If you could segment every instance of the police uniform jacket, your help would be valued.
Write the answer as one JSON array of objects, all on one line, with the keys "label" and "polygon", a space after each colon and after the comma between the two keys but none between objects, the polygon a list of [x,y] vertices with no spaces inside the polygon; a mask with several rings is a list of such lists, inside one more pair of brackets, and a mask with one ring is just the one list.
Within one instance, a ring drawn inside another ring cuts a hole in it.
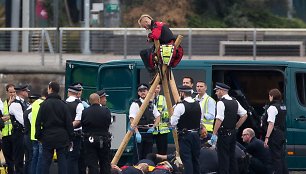
[{"label": "police uniform jacket", "polygon": [[186,97],[183,102],[177,104],[177,105],[174,109],[173,116],[172,114],[171,121],[171,125],[177,125],[177,127],[179,131],[183,129],[191,130],[192,129],[199,129],[200,126],[201,112],[200,104],[190,97]]},{"label": "police uniform jacket", "polygon": [[42,142],[42,144],[50,148],[59,148],[63,147],[68,146],[73,135],[73,129],[72,122],[69,110],[67,104],[62,100],[58,94],[52,93],[47,96],[45,101],[41,105],[37,117],[35,126],[36,130],[35,138]]},{"label": "police uniform jacket", "polygon": [[94,104],[84,110],[83,109],[81,123],[83,132],[86,134],[93,135],[101,135],[99,136],[107,135],[109,131],[109,127],[111,123],[111,115],[110,111],[107,107],[101,106],[98,104]]},{"label": "police uniform jacket", "polygon": [[240,103],[239,102],[231,97],[227,94],[223,96],[222,97],[217,103],[217,107],[216,118],[222,121],[222,124],[220,128],[229,129],[235,129],[235,127],[237,120],[237,113],[240,117],[243,116],[248,112],[240,105]]},{"label": "police uniform jacket", "polygon": [[285,126],[286,110],[286,106],[279,101],[272,101],[271,104],[268,109],[267,112],[268,117],[267,122],[271,122],[274,123],[274,129],[280,129],[281,131],[285,131]]}]

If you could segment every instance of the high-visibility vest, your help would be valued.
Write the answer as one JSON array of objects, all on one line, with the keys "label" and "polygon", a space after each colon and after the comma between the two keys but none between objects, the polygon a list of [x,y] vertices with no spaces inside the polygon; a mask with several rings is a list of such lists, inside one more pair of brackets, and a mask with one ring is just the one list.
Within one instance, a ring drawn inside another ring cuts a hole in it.
[{"label": "high-visibility vest", "polygon": [[32,110],[31,125],[31,134],[30,132],[31,140],[38,140],[36,139],[35,139],[35,135],[36,131],[35,127],[37,115],[40,107],[40,104],[45,100],[41,99],[37,99],[36,101],[32,103]]},{"label": "high-visibility vest", "polygon": [[[12,134],[12,124],[10,119],[4,122],[5,125],[3,129],[2,130],[2,135],[3,137],[8,136]],[[9,108],[7,100],[5,100],[3,104],[4,106],[3,111],[3,115],[7,115],[5,116],[9,115],[9,111],[8,107]]]},{"label": "high-visibility vest", "polygon": [[156,127],[157,131],[155,131],[151,134],[155,135],[159,133],[158,132],[161,134],[169,133],[170,131],[168,127],[167,121],[168,123],[169,121],[169,114],[167,109],[165,97],[162,95],[158,95],[157,98],[157,109],[161,114],[160,118],[160,122],[158,126]]},{"label": "high-visibility vest", "polygon": [[[202,121],[204,126],[205,126],[207,131],[212,132],[213,130],[214,122],[213,118],[212,120],[207,120],[204,116]],[[202,106],[200,107],[202,107],[205,114],[208,113],[208,103],[209,99],[213,100],[215,103],[215,100],[211,97],[208,95],[206,95],[203,100],[202,102]]]}]

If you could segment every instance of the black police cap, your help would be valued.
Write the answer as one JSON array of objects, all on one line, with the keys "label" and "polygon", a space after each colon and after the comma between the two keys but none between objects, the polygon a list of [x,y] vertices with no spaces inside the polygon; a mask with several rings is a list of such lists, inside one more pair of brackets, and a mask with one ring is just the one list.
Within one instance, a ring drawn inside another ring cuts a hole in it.
[{"label": "black police cap", "polygon": [[76,82],[70,85],[71,86],[72,86],[76,88],[78,88],[82,90],[83,90],[83,84],[79,82]]},{"label": "black police cap", "polygon": [[32,93],[34,94],[30,94],[28,98],[31,99],[38,99],[42,96],[40,94]]},{"label": "black police cap", "polygon": [[97,94],[101,97],[105,96],[109,96],[104,89],[101,90],[96,92],[96,94]]},{"label": "black police cap", "polygon": [[29,87],[28,85],[19,85],[13,88],[17,91],[26,91],[30,92]]},{"label": "black police cap", "polygon": [[144,83],[140,83],[142,84],[139,84],[137,88],[138,90],[145,89],[149,89],[149,86],[146,84]]},{"label": "black police cap", "polygon": [[73,86],[69,86],[68,89],[69,92],[77,93],[81,91],[82,89],[78,87]]},{"label": "black police cap", "polygon": [[183,85],[178,87],[179,91],[184,92],[192,92],[192,88],[191,87],[186,85]]},{"label": "black police cap", "polygon": [[229,86],[225,84],[220,82],[216,82],[216,86],[215,86],[214,90],[220,89],[228,91],[229,89],[230,91],[230,87]]}]

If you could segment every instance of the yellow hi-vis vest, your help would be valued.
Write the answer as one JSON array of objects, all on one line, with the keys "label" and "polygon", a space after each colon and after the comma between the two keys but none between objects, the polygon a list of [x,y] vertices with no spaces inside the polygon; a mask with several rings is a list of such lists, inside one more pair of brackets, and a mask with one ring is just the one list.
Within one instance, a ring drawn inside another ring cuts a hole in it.
[{"label": "yellow hi-vis vest", "polygon": [[168,127],[167,122],[169,122],[169,114],[167,109],[165,97],[162,95],[158,95],[157,98],[157,109],[161,114],[160,119],[161,117],[159,125],[156,127],[157,131],[155,131],[151,134],[155,135],[159,133],[158,132],[161,134],[169,133],[170,131]]},{"label": "yellow hi-vis vest", "polygon": [[[212,120],[207,120],[204,116],[202,121],[203,123],[203,125],[207,128],[205,129],[209,132],[212,132],[213,130],[214,122],[213,118]],[[206,95],[202,102],[202,104],[203,110],[205,114],[208,113],[208,103],[209,99],[211,99],[215,102],[213,98],[208,95]]]},{"label": "yellow hi-vis vest", "polygon": [[[8,136],[12,134],[12,124],[10,119],[4,122],[5,125],[3,129],[2,130],[2,135],[3,137]],[[9,111],[8,107],[9,108],[7,100],[5,100],[3,104],[4,108],[3,109],[3,115],[7,116],[8,114],[9,116]]]},{"label": "yellow hi-vis vest", "polygon": [[36,140],[38,139],[35,139],[35,135],[36,131],[35,127],[37,115],[40,107],[40,104],[45,100],[41,99],[37,99],[36,101],[32,103],[32,110],[31,125],[31,133],[30,131],[31,140]]}]

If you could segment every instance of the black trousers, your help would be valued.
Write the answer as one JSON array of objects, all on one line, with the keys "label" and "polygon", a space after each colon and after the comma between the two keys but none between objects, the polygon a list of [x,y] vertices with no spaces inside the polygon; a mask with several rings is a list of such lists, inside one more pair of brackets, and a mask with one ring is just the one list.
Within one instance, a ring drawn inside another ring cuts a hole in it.
[{"label": "black trousers", "polygon": [[219,166],[218,170],[218,174],[238,174],[237,161],[235,157],[236,135],[236,131],[234,130],[230,130],[232,131],[222,132],[218,131],[218,139],[216,147],[217,147],[218,161]]},{"label": "black trousers", "polygon": [[274,174],[289,174],[286,161],[285,156],[286,158],[285,143],[285,134],[280,130],[273,130],[272,134],[270,136],[268,143],[271,153],[273,165]]},{"label": "black trousers", "polygon": [[152,153],[153,147],[153,135],[150,133],[141,133],[142,139],[141,143],[137,143],[136,140],[135,136],[134,135],[134,140],[133,145],[134,143],[133,152],[133,163],[136,164],[139,160],[144,159],[146,158],[147,154]]},{"label": "black trousers", "polygon": [[273,167],[271,165],[267,165],[263,163],[263,162],[256,158],[252,157],[250,159],[249,170],[249,174],[272,174],[271,168]]},{"label": "black trousers", "polygon": [[27,174],[32,174],[33,172],[31,170],[32,165],[33,149],[32,143],[30,137],[30,135],[29,134],[25,134],[24,136],[25,158],[24,173]]},{"label": "black trousers", "polygon": [[12,135],[8,135],[10,136],[6,136],[2,137],[2,144],[3,148],[2,149],[3,153],[8,169],[8,174],[12,174],[14,173],[14,169],[13,152],[13,140]]},{"label": "black trousers", "polygon": [[158,133],[157,135],[153,135],[154,137],[155,143],[156,141],[157,152],[158,154],[165,155],[167,154],[168,144],[168,133],[162,134]]},{"label": "black trousers", "polygon": [[15,170],[15,174],[23,174],[24,172],[24,133],[23,135],[22,131],[16,130],[14,130],[12,134],[13,148],[13,155]]},{"label": "black trousers", "polygon": [[194,132],[192,133],[180,134],[178,138],[180,150],[180,156],[184,166],[184,174],[200,174],[200,166],[199,162],[200,152],[200,137],[198,132]]},{"label": "black trousers", "polygon": [[110,142],[103,142],[103,146],[104,147],[100,148],[100,142],[95,140],[93,143],[89,142],[87,137],[84,141],[84,145],[86,157],[85,158],[86,166],[88,166],[89,172],[89,174],[109,174],[111,173],[110,156]]}]

